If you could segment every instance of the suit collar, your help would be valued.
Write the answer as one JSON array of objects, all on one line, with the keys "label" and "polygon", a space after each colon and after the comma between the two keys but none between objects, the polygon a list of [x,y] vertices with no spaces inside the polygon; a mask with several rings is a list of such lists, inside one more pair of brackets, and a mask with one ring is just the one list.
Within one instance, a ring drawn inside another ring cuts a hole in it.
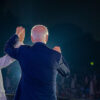
[{"label": "suit collar", "polygon": [[39,45],[43,45],[46,46],[46,44],[42,42],[36,42],[33,46]]}]

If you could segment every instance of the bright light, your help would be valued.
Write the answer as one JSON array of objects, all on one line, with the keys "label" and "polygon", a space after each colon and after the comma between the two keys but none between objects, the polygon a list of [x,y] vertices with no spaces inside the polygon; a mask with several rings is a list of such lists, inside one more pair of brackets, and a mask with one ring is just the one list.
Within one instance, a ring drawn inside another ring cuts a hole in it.
[{"label": "bright light", "polygon": [[90,65],[93,66],[94,66],[94,62],[90,62]]}]

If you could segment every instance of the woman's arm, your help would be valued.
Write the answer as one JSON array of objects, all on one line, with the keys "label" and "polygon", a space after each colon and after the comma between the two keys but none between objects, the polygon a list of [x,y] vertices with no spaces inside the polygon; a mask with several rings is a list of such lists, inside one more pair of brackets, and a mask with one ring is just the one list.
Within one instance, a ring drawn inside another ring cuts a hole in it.
[{"label": "woman's arm", "polygon": [[[4,68],[8,66],[16,60],[10,57],[10,56],[6,54],[5,56],[1,57],[0,58],[0,69]],[[24,44],[20,42],[18,42],[15,46],[15,48],[18,48],[22,45]]]},{"label": "woman's arm", "polygon": [[15,61],[16,60],[7,55],[6,55],[0,58],[0,69],[7,67],[9,65]]}]

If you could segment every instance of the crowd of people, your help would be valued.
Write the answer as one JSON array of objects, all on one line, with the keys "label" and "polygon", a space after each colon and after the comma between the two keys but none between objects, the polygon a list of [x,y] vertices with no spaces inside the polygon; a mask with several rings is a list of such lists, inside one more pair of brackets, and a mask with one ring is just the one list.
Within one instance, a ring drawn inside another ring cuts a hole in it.
[{"label": "crowd of people", "polygon": [[[60,100],[67,100],[74,99],[76,98],[77,100],[81,98],[84,98],[86,100],[99,100],[100,98],[100,81],[99,79],[100,77],[95,75],[91,75],[81,76],[74,74],[75,75],[68,77],[70,78],[64,78],[59,74],[58,73],[57,82],[57,95]],[[5,89],[6,87],[6,93],[11,94],[12,98],[13,98],[12,94],[14,94],[16,90],[16,85],[12,84],[14,85],[10,85],[10,81],[7,77],[6,80],[6,84]],[[13,83],[17,82],[13,80]]]},{"label": "crowd of people", "polygon": [[74,98],[78,99],[83,98],[86,100],[88,99],[91,100],[100,100],[100,79],[99,81],[100,77],[98,75],[98,77],[95,75],[87,76],[89,75],[84,76],[80,76],[75,74],[74,75],[69,78],[70,79],[63,78],[59,75],[57,79],[57,92],[58,98],[63,98],[60,100],[65,99],[63,100],[69,99],[67,100]]}]

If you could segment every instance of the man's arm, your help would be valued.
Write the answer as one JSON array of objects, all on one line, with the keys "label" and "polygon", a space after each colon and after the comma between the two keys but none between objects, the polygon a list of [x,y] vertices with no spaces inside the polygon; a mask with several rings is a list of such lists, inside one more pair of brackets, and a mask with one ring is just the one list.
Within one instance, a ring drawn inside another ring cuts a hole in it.
[{"label": "man's arm", "polygon": [[15,48],[14,45],[15,45],[19,42],[17,41],[22,41],[20,42],[24,41],[25,33],[25,29],[22,27],[17,27],[16,30],[16,34],[10,38],[6,44],[5,48],[5,52],[11,57],[15,59],[18,59],[19,49],[21,48]]},{"label": "man's arm", "polygon": [[58,66],[57,70],[61,75],[65,77],[69,77],[70,73],[69,66],[68,64],[63,57],[62,55],[59,62],[59,68]]},{"label": "man's arm", "polygon": [[[10,56],[6,54],[5,56],[1,57],[0,58],[0,69],[4,68],[8,66],[16,60],[10,57]],[[23,46],[23,41],[19,42],[17,42],[19,43],[15,45],[15,48],[19,48],[22,44]]]},{"label": "man's arm", "polygon": [[18,53],[19,48],[14,48],[14,44],[15,46],[19,40],[18,36],[16,34],[12,36],[8,41],[5,46],[5,52],[11,57],[15,59],[17,59]]},{"label": "man's arm", "polygon": [[[63,56],[61,55],[59,62],[59,66],[58,64],[59,68],[58,66],[57,70],[61,75],[65,77],[69,77],[70,73],[69,67],[67,62],[65,60]],[[61,53],[61,50],[59,46],[56,46],[52,49],[54,50],[60,53]]]}]

